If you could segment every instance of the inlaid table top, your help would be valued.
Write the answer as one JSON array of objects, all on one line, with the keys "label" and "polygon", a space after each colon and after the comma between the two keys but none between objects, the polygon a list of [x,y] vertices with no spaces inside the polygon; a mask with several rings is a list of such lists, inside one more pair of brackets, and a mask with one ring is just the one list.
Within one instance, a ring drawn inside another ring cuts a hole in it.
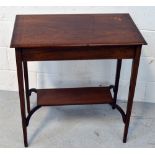
[{"label": "inlaid table top", "polygon": [[97,46],[120,45],[141,45],[146,43],[144,39],[136,26],[131,18],[129,14],[54,14],[52,15],[17,15],[14,28],[13,35],[11,43],[11,47],[16,48],[22,48],[45,47],[55,47],[86,46]]}]

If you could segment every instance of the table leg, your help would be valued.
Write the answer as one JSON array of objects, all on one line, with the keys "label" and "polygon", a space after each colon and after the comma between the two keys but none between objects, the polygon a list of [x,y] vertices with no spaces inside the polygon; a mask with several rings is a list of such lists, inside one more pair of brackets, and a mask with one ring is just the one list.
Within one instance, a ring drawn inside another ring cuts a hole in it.
[{"label": "table leg", "polygon": [[22,60],[21,53],[20,49],[16,49],[16,60],[17,70],[18,84],[19,90],[20,106],[21,110],[22,124],[23,132],[24,144],[26,148],[28,145],[27,138],[27,134],[26,119],[25,104],[24,90],[24,86],[23,71]]},{"label": "table leg", "polygon": [[121,67],[122,63],[122,59],[118,59],[117,61],[116,72],[115,80],[114,93],[114,101],[112,105],[112,108],[115,109],[117,98],[118,90],[120,75]]},{"label": "table leg", "polygon": [[28,72],[27,62],[25,61],[23,62],[24,70],[24,75],[25,83],[26,95],[27,107],[27,111],[29,115],[30,112],[30,102],[29,89],[29,85]]},{"label": "table leg", "polygon": [[139,64],[141,51],[141,46],[139,46],[136,48],[135,55],[135,56],[132,63],[132,67],[130,81],[129,91],[128,98],[127,106],[126,115],[125,126],[124,131],[123,142],[126,143],[127,139],[128,130],[130,119],[132,108],[133,104],[133,100],[135,91],[136,82],[138,71]]}]

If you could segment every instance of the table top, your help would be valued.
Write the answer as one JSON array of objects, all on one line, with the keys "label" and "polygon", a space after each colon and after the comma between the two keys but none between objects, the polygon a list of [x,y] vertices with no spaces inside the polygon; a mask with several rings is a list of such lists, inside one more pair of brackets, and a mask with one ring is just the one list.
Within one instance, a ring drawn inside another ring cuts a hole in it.
[{"label": "table top", "polygon": [[11,48],[24,48],[47,47],[63,47],[78,46],[76,47],[83,46],[99,46],[122,45],[141,45],[146,44],[146,42],[133,21],[129,14],[53,14],[51,15],[17,15],[16,17],[13,34],[11,44]]}]

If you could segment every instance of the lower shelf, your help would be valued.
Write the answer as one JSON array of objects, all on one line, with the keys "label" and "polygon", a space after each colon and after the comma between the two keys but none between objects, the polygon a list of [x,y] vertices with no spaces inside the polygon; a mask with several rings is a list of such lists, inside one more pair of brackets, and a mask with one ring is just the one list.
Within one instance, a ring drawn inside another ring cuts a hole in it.
[{"label": "lower shelf", "polygon": [[97,104],[112,103],[113,101],[111,93],[109,87],[86,87],[82,88],[67,88],[49,89],[38,89],[37,92],[37,104],[43,106],[48,106],[65,105],[72,105],[91,104]]}]

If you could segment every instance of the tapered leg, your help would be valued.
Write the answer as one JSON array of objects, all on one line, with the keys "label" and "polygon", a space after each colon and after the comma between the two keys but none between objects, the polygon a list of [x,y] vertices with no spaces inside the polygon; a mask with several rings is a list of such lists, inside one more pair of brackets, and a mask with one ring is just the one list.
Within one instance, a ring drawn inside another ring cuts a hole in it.
[{"label": "tapered leg", "polygon": [[23,69],[22,62],[21,53],[20,49],[16,49],[16,60],[17,70],[18,84],[19,90],[20,106],[21,110],[22,124],[23,132],[24,144],[26,148],[28,145],[27,139],[27,135],[26,120],[25,105],[24,90],[24,84],[23,73]]},{"label": "tapered leg", "polygon": [[118,90],[120,75],[121,67],[122,63],[122,59],[118,59],[117,62],[116,72],[115,81],[114,94],[114,101],[112,105],[112,108],[115,109],[117,98]]},{"label": "tapered leg", "polygon": [[25,83],[26,95],[27,107],[27,111],[29,115],[30,112],[30,102],[29,89],[29,85],[28,72],[27,62],[25,61],[23,62],[24,70],[24,75]]},{"label": "tapered leg", "polygon": [[136,49],[135,54],[135,58],[133,59],[132,66],[130,81],[129,91],[128,98],[127,108],[126,115],[125,126],[124,131],[123,142],[126,143],[127,139],[128,130],[130,119],[132,108],[133,104],[133,100],[135,91],[136,82],[138,70],[140,57],[141,51],[141,46],[138,46]]}]

